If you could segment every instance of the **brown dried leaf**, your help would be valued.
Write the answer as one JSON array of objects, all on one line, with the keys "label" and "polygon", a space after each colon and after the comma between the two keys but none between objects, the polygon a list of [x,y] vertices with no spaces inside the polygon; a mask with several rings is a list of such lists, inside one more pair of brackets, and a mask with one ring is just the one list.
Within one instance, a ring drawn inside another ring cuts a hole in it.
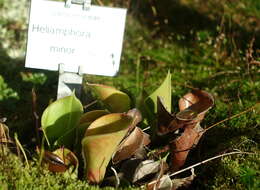
[{"label": "brown dried leaf", "polygon": [[77,157],[74,154],[74,153],[69,150],[65,148],[62,148],[58,149],[53,152],[48,151],[44,151],[44,155],[43,158],[44,162],[48,164],[48,169],[53,172],[64,172],[71,166],[73,166],[75,170],[76,169],[78,168],[78,164],[79,164]]},{"label": "brown dried leaf", "polygon": [[149,145],[151,141],[150,139],[150,135],[142,131],[143,135],[143,140],[142,144],[143,146],[141,147]]},{"label": "brown dried leaf", "polygon": [[144,146],[145,146],[150,143],[149,136],[149,135],[144,133],[140,128],[136,127],[130,134],[130,135],[125,138],[121,143],[118,148],[112,160],[115,164],[132,156],[141,148]]},{"label": "brown dried leaf", "polygon": [[163,161],[159,160],[158,161],[150,160],[145,160],[137,159],[133,158],[135,159],[130,159],[123,163],[121,168],[124,178],[133,183],[136,183],[141,181],[147,178],[147,177],[151,177],[157,173],[161,170],[162,167],[163,171],[165,171],[168,167],[167,163]]},{"label": "brown dried leaf", "polygon": [[142,161],[138,166],[135,171],[133,178],[133,183],[139,180],[140,180],[146,176],[150,174],[157,173],[160,169],[160,163],[161,165],[160,161],[148,160],[144,160],[146,161]]},{"label": "brown dried leaf", "polygon": [[198,123],[202,121],[206,113],[214,104],[214,100],[212,96],[212,95],[205,91],[199,90],[193,90],[192,92],[188,93],[182,97],[179,101],[179,106],[180,112],[176,114],[176,118],[180,121],[178,122],[181,123],[186,127],[195,127]]},{"label": "brown dried leaf", "polygon": [[193,90],[192,92],[188,93],[182,97],[179,101],[179,106],[180,112],[179,112],[174,116],[166,110],[166,109],[161,99],[161,98],[158,97],[157,105],[158,111],[158,130],[157,134],[160,135],[164,135],[168,133],[173,132],[180,128],[190,127],[192,128],[202,121],[207,111],[213,106],[214,102],[212,95],[211,95],[205,91],[199,90]]},{"label": "brown dried leaf", "polygon": [[138,123],[142,121],[142,115],[140,111],[136,108],[132,109],[127,112],[127,115],[132,117],[133,119],[131,126],[129,127],[129,131],[132,131]]},{"label": "brown dried leaf", "polygon": [[179,168],[183,166],[186,160],[188,154],[191,148],[192,148],[196,145],[203,134],[202,129],[199,124],[194,128],[190,128],[188,127],[184,129],[184,131],[181,136],[176,139],[170,143],[172,155],[172,171],[176,171],[180,169]]},{"label": "brown dried leaf", "polygon": [[143,159],[147,158],[147,151],[145,147],[141,147],[137,150],[136,151],[134,155],[134,158],[140,159],[144,160]]},{"label": "brown dried leaf", "polygon": [[44,151],[44,155],[43,158],[44,162],[48,164],[48,169],[53,172],[65,172],[67,170],[67,166],[65,165],[64,160],[63,160],[57,155],[49,151]]}]

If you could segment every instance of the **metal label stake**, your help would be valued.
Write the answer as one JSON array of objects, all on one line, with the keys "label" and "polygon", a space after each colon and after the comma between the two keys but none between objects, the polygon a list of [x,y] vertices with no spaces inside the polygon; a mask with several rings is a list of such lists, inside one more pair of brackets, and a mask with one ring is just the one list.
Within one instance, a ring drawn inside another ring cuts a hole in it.
[{"label": "metal label stake", "polygon": [[64,64],[60,63],[62,64],[59,64],[59,77],[58,86],[57,99],[63,98],[63,97],[71,95],[73,92],[74,91],[75,91],[75,95],[79,98],[81,98],[82,83],[83,79],[82,69],[81,65],[79,68],[78,73],[66,72],[64,72]]},{"label": "metal label stake", "polygon": [[[58,99],[71,95],[73,92],[74,91],[76,96],[79,98],[81,98],[82,85],[83,77],[83,67],[81,66],[79,66],[78,71],[78,73],[66,72],[64,70],[64,65],[65,64],[61,63],[59,65],[59,79],[58,84],[57,99]],[[70,8],[70,7],[72,3],[77,4],[82,4],[83,6],[83,10],[89,10],[91,5],[91,0],[66,0],[65,5],[66,8]]]}]

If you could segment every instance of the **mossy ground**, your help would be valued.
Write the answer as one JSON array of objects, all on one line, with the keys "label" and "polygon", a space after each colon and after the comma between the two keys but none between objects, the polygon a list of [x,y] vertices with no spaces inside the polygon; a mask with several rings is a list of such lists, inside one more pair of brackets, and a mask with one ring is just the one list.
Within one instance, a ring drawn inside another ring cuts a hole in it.
[{"label": "mossy ground", "polygon": [[[81,190],[96,190],[101,188],[94,186],[90,186],[84,181],[77,180],[72,177],[68,175],[60,174],[54,174],[48,171],[47,168],[39,167],[38,161],[34,160],[35,161],[30,161],[28,166],[24,163],[14,154],[6,150],[0,152],[0,159],[1,163],[0,168],[0,190],[7,190],[11,189],[22,190],[44,190],[48,189],[55,190],[72,190],[76,189]],[[104,190],[111,190],[115,188],[109,187],[105,187]],[[136,188],[126,187],[121,189],[138,189]]]},{"label": "mossy ground", "polygon": [[[185,0],[174,1],[166,0],[162,1],[132,1],[127,23],[120,71],[116,77],[85,76],[85,81],[112,85],[128,92],[133,98],[133,106],[135,106],[134,100],[143,89],[148,93],[153,91],[163,80],[169,69],[172,73],[172,84],[173,110],[177,112],[178,99],[192,87],[207,90],[215,97],[215,105],[208,114],[201,126],[206,127],[240,112],[260,101],[260,65],[252,63],[252,59],[259,62],[260,26],[260,2],[253,0],[230,1],[226,0],[221,1]],[[7,117],[7,123],[12,133],[17,132],[25,148],[31,151],[34,146],[34,118],[31,111],[31,89],[36,88],[38,103],[38,112],[41,113],[51,99],[55,99],[57,84],[57,73],[24,69],[24,41],[26,34],[26,21],[27,0],[20,1],[11,5],[5,0],[0,0],[0,8],[2,13],[0,17],[1,28],[0,39],[0,117]],[[187,165],[192,164],[232,149],[255,152],[255,155],[239,155],[231,156],[208,163],[195,169],[197,176],[190,189],[250,189],[254,190],[260,188],[259,158],[260,126],[260,118],[258,112],[251,112],[226,122],[208,131],[197,147],[191,152]],[[82,189],[94,188],[81,181],[76,182],[60,175],[54,175],[34,165],[38,162],[32,161],[30,168],[26,168],[16,157],[8,155],[8,159],[1,157],[0,178],[0,188],[5,189],[47,189]],[[106,4],[112,4],[117,1],[102,1]]]}]

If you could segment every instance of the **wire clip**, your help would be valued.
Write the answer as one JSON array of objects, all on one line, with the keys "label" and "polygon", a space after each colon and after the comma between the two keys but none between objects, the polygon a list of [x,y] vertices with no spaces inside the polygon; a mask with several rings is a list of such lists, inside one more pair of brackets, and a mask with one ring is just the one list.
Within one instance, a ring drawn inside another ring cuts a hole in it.
[{"label": "wire clip", "polygon": [[91,0],[66,0],[65,5],[66,8],[70,8],[71,4],[82,4],[83,6],[83,10],[89,10],[91,6]]}]

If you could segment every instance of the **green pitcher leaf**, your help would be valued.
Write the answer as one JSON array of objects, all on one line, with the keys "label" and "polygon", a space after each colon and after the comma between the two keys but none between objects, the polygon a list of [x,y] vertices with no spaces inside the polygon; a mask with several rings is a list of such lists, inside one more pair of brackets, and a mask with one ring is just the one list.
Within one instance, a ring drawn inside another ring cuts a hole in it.
[{"label": "green pitcher leaf", "polygon": [[69,148],[74,144],[75,136],[75,129],[80,119],[83,112],[83,107],[81,103],[75,96],[75,94],[70,95],[72,96],[68,96],[60,99],[54,102],[47,107],[43,113],[41,120],[41,122],[42,128],[48,141],[51,145],[63,145]]},{"label": "green pitcher leaf", "polygon": [[90,111],[83,114],[80,119],[80,124],[82,124],[89,123],[89,124],[96,120],[98,118],[104,115],[108,114],[110,113],[106,110],[92,110],[94,111]]},{"label": "green pitcher leaf", "polygon": [[90,111],[85,113],[81,116],[78,128],[78,131],[80,142],[83,137],[86,130],[90,125],[93,122],[97,119],[105,115],[110,113],[106,110],[92,110],[94,111]]},{"label": "green pitcher leaf", "polygon": [[89,84],[89,85],[95,92],[103,103],[108,107],[109,111],[119,113],[125,112],[129,110],[130,108],[130,99],[128,95],[118,90],[113,87],[108,86],[104,85],[96,84]]},{"label": "green pitcher leaf", "polygon": [[162,100],[163,104],[168,112],[171,113],[171,74],[169,70],[168,73],[162,84],[161,83],[160,87],[155,90],[145,101],[145,102],[149,109],[155,113],[157,113],[157,97],[160,97]]},{"label": "green pitcher leaf", "polygon": [[112,113],[114,114],[109,114],[101,117],[93,122],[86,131],[85,136],[82,141],[82,151],[84,159],[86,172],[86,176],[87,180],[91,183],[99,183],[103,180],[106,170],[108,164],[111,159],[114,152],[116,151],[117,147],[126,134],[128,129],[132,122],[132,118],[125,114],[117,113]]}]

